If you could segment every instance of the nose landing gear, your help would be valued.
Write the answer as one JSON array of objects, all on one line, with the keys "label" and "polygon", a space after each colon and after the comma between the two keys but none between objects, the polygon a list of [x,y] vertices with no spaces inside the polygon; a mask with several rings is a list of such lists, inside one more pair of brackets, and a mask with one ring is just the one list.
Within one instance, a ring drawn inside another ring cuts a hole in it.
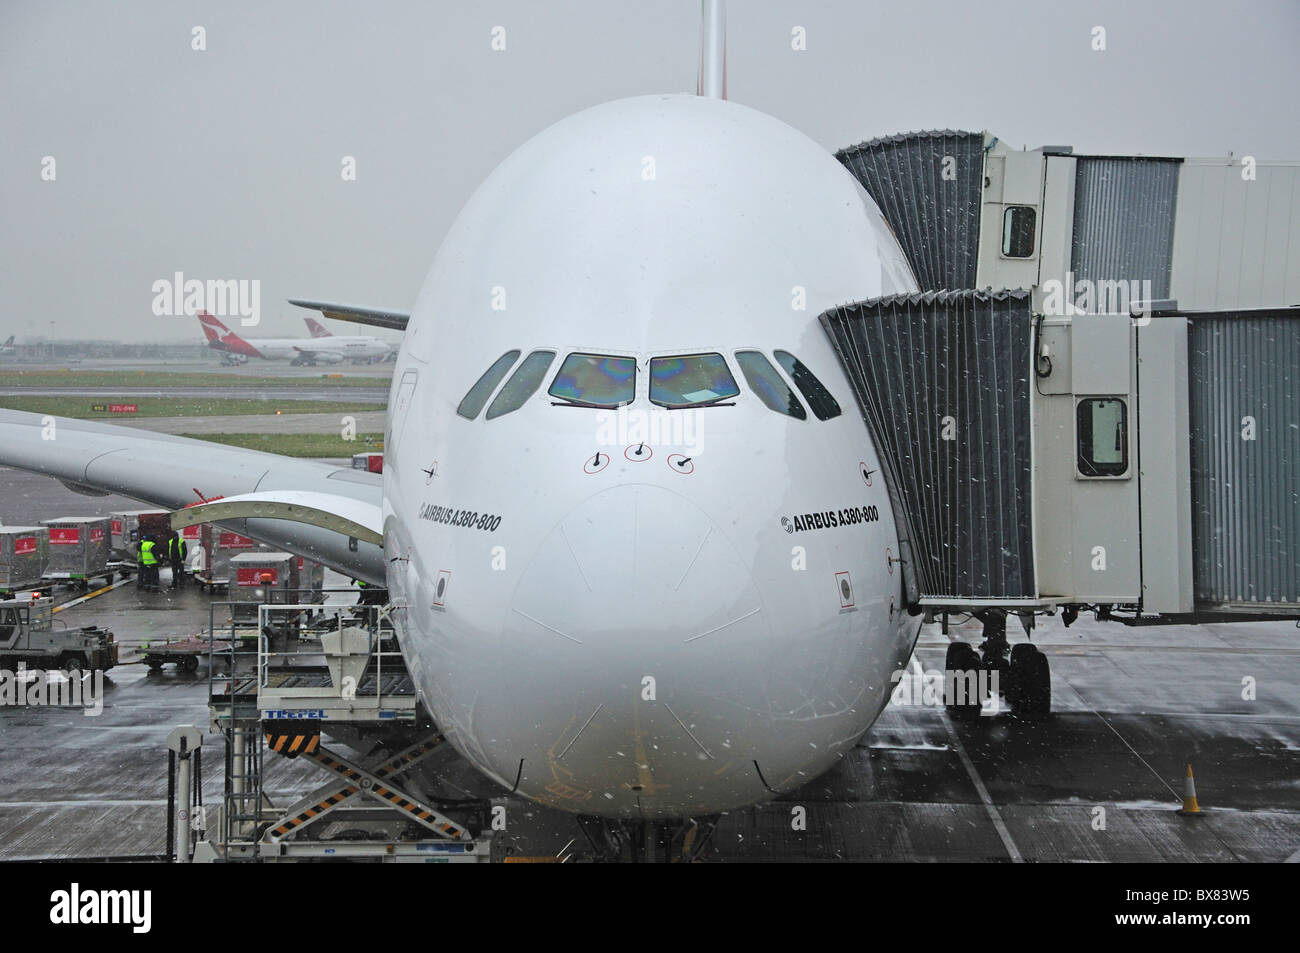
[{"label": "nose landing gear", "polygon": [[592,849],[592,859],[597,862],[670,863],[693,863],[703,856],[716,828],[718,817],[667,822],[645,821],[625,821],[594,817],[579,817],[579,825]]}]

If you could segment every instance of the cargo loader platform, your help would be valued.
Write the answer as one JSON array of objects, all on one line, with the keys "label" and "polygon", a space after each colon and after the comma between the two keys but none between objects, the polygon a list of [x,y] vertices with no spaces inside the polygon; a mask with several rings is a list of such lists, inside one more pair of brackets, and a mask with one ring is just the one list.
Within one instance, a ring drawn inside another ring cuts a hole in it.
[{"label": "cargo loader platform", "polygon": [[[294,594],[275,592],[277,602],[251,605],[246,601],[213,604],[209,629],[209,705],[211,725],[224,741],[224,788],[217,824],[210,837],[187,829],[175,839],[174,858],[183,861],[287,861],[329,857],[401,862],[488,861],[493,843],[486,822],[488,802],[438,799],[437,782],[429,770],[453,751],[422,709],[400,651],[387,606],[293,602]],[[273,799],[264,784],[264,759],[269,755],[316,765],[326,776],[316,787]],[[184,754],[175,772],[187,771]]]}]

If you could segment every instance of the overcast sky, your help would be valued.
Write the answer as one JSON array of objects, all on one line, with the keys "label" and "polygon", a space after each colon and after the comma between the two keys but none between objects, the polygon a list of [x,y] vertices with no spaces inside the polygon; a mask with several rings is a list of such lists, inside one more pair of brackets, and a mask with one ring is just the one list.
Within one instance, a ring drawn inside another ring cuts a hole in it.
[{"label": "overcast sky", "polygon": [[[699,0],[516,0],[504,2],[258,0],[250,2],[0,0],[0,336],[201,341],[194,319],[154,317],[152,284],[179,271],[188,277],[260,279],[263,322],[250,335],[303,335],[302,314],[283,299],[299,296],[408,310],[449,223],[475,187],[512,149],[549,124],[589,105],[635,94],[694,91],[700,16]],[[1057,2],[1006,0],[913,2],[733,0],[728,5],[728,97],[781,118],[832,150],[875,136],[925,128],[986,129],[1017,147],[1067,143],[1091,153],[1300,158],[1300,4],[1296,0]],[[356,181],[341,178],[343,156],[356,157]],[[795,26],[806,30],[807,50],[790,48]],[[204,27],[207,50],[192,50],[194,27]],[[491,49],[495,26],[505,27],[505,51]],[[1096,26],[1105,27],[1106,50],[1092,50]],[[42,180],[47,155],[54,158],[54,181]]]}]

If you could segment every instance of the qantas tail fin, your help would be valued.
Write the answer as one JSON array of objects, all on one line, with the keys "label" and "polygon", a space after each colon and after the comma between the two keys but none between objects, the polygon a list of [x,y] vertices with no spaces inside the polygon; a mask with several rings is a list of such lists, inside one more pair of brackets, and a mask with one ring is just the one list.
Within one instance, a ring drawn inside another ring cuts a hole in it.
[{"label": "qantas tail fin", "polygon": [[226,327],[223,323],[206,311],[200,311],[197,315],[208,342],[208,346],[212,348],[238,354],[261,357],[257,349]]},{"label": "qantas tail fin", "polygon": [[221,331],[228,331],[217,319],[205,311],[200,311],[197,316],[209,347],[223,349],[221,337]]},{"label": "qantas tail fin", "polygon": [[313,317],[305,317],[304,321],[313,338],[331,337],[332,333]]}]

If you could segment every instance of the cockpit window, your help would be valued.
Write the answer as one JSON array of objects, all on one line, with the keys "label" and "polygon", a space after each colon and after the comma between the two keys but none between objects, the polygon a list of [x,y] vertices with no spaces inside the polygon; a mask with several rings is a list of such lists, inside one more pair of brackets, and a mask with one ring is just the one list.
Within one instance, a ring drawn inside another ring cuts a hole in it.
[{"label": "cockpit window", "polygon": [[803,406],[778,372],[760,351],[737,351],[735,355],[738,363],[750,387],[769,409],[802,420],[807,419],[807,414]]},{"label": "cockpit window", "polygon": [[652,403],[671,408],[679,408],[709,405],[739,395],[739,389],[722,355],[717,352],[691,355],[652,358],[650,364],[650,398]]},{"label": "cockpit window", "polygon": [[548,392],[562,403],[585,407],[612,408],[633,402],[635,394],[636,362],[635,358],[583,353],[572,353],[565,358]]},{"label": "cockpit window", "polygon": [[776,350],[774,354],[778,362],[794,382],[817,418],[824,421],[840,415],[841,409],[834,397],[811,371],[800,361],[790,353],[782,350]]},{"label": "cockpit window", "polygon": [[555,351],[539,350],[531,353],[527,356],[494,399],[486,414],[486,419],[490,420],[518,409],[536,392],[555,357]]},{"label": "cockpit window", "polygon": [[520,350],[512,350],[502,354],[479,379],[468,392],[458,406],[457,414],[470,420],[475,420],[488,398],[520,355]]}]

